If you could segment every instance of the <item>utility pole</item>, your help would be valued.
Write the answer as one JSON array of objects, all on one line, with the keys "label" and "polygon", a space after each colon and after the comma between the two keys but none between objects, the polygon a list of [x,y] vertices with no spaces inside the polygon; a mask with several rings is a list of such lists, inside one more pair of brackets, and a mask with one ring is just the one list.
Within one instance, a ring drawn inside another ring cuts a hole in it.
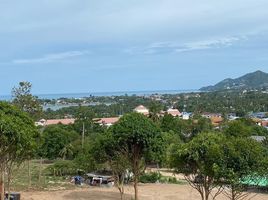
[{"label": "utility pole", "polygon": [[84,144],[85,134],[85,124],[83,120],[82,127],[83,125],[82,132],[82,150],[84,148]]}]

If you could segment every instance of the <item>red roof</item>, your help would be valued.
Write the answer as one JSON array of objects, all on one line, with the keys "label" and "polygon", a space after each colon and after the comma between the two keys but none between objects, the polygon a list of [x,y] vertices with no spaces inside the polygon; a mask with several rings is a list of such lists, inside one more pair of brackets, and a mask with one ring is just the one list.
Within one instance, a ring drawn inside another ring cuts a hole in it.
[{"label": "red roof", "polygon": [[262,121],[261,124],[262,126],[267,127],[268,127],[268,121],[266,120],[264,121]]},{"label": "red roof", "polygon": [[62,124],[66,125],[73,124],[74,124],[75,120],[76,119],[71,118],[73,119],[54,119],[46,120],[45,125],[49,125]]},{"label": "red roof", "polygon": [[113,117],[109,118],[98,118],[93,120],[97,122],[97,123],[104,124],[112,124],[116,123],[119,119],[119,117]]},{"label": "red roof", "polygon": [[169,109],[168,108],[167,113],[172,115],[173,116],[180,116],[181,114],[178,109]]}]

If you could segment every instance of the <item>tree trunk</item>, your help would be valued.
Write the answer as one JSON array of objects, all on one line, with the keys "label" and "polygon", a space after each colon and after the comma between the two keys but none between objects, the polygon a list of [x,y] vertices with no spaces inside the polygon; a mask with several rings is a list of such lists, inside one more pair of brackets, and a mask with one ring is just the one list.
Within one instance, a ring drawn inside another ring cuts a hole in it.
[{"label": "tree trunk", "polygon": [[28,165],[28,188],[32,187],[31,186],[31,170],[30,163],[31,165],[31,160],[30,159],[27,161]]},{"label": "tree trunk", "polygon": [[120,199],[123,200],[124,190],[125,189],[121,187],[120,189],[119,187],[120,195]]},{"label": "tree trunk", "polygon": [[12,168],[13,166],[12,161],[8,164],[10,165],[7,165],[6,169],[7,177],[7,181],[6,185],[7,185],[6,189],[7,193],[8,194],[7,199],[10,200],[10,187],[12,176]]},{"label": "tree trunk", "polygon": [[138,200],[138,175],[139,171],[138,173],[139,168],[139,164],[138,160],[134,160],[134,168],[133,172],[134,178],[134,188],[135,196],[135,200]]},{"label": "tree trunk", "polygon": [[[135,200],[138,200],[138,182],[136,177],[134,178],[134,191],[135,191]],[[136,176],[136,175],[135,175]]]},{"label": "tree trunk", "polygon": [[4,171],[2,167],[0,170],[1,175],[0,179],[1,177],[0,184],[0,191],[1,195],[0,200],[4,200],[5,196],[5,192],[4,181]]}]

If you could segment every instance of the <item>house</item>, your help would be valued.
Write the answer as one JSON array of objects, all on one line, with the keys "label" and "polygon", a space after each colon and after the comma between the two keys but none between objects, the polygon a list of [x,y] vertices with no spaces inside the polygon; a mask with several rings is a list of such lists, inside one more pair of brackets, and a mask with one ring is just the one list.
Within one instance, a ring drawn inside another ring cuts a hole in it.
[{"label": "house", "polygon": [[261,126],[266,127],[267,129],[268,125],[268,119],[263,120],[261,122]]},{"label": "house", "polygon": [[255,118],[262,119],[267,117],[267,112],[256,112],[258,113],[253,113],[249,115],[251,118]]},{"label": "house", "polygon": [[46,120],[44,119],[42,119],[37,122],[35,122],[35,125],[38,126],[45,126]]},{"label": "house", "polygon": [[222,118],[222,114],[218,113],[213,113],[205,112],[201,114],[202,117],[209,118],[210,119],[214,117]]},{"label": "house", "polygon": [[65,119],[47,119],[49,120],[41,119],[40,121],[36,122],[35,123],[36,126],[44,126],[53,125],[60,124],[67,125],[74,124],[75,120],[74,118],[67,118]]},{"label": "house", "polygon": [[218,113],[214,113],[204,112],[206,113],[202,113],[201,116],[211,120],[212,125],[217,126],[218,126],[224,121],[224,117],[223,119],[222,114]]},{"label": "house", "polygon": [[217,126],[218,126],[222,123],[224,119],[221,117],[217,116],[213,116],[210,118],[212,125]]},{"label": "house", "polygon": [[107,126],[107,127],[111,126],[116,123],[119,119],[121,117],[112,117],[110,118],[99,118],[93,119],[95,122],[101,125]]},{"label": "house", "polygon": [[181,116],[182,115],[178,109],[174,109],[170,108],[166,111],[166,113],[171,115],[175,117]]},{"label": "house", "polygon": [[183,112],[182,115],[181,115],[183,120],[189,120],[191,115],[191,113]]},{"label": "house", "polygon": [[227,116],[228,120],[233,121],[238,119],[241,117],[236,116],[236,113],[229,113]]},{"label": "house", "polygon": [[142,105],[137,106],[134,110],[134,112],[140,113],[145,115],[149,115],[149,109],[148,109],[144,106]]}]

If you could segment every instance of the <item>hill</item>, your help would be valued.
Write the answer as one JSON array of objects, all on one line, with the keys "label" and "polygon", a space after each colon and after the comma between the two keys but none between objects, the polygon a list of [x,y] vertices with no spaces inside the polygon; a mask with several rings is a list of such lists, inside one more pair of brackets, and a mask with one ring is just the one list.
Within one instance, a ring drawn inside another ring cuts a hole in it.
[{"label": "hill", "polygon": [[212,91],[227,90],[231,90],[250,89],[255,89],[268,88],[268,73],[267,73],[260,71],[255,71],[257,72],[249,73],[241,77],[234,79],[229,78],[222,81],[213,86],[202,87],[200,90],[203,91]]}]

